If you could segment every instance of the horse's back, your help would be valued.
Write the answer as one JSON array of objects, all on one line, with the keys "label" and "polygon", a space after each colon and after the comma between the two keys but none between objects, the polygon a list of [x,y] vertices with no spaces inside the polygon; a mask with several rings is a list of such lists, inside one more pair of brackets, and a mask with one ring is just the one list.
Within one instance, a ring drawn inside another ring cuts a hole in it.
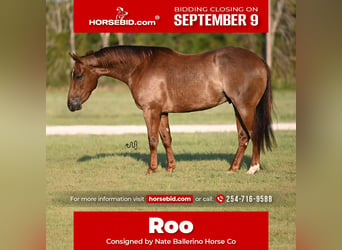
[{"label": "horse's back", "polygon": [[252,70],[259,69],[259,67],[264,68],[264,62],[262,58],[261,58],[256,54],[246,49],[241,48],[237,47],[225,47],[211,52],[215,52],[215,59],[216,57],[215,63],[220,67],[228,67],[233,69],[237,69],[238,68],[242,70]]},{"label": "horse's back", "polygon": [[227,47],[198,54],[182,54],[166,48],[154,48],[153,59],[146,63],[139,77],[139,82],[133,92],[136,92],[135,99],[140,103],[144,102],[151,103],[159,103],[162,107],[162,112],[186,112],[206,109],[214,107],[226,101],[226,94],[234,102],[240,95],[244,98],[254,98],[253,102],[257,101],[261,98],[252,96],[253,92],[260,93],[264,91],[266,84],[263,84],[264,63],[256,54],[244,49],[233,47]]},{"label": "horse's back", "polygon": [[148,70],[152,73],[147,76],[152,76],[160,87],[161,91],[157,92],[164,101],[164,112],[185,112],[202,110],[214,107],[226,101],[225,97],[222,91],[222,85],[217,67],[215,66],[214,61],[215,51],[197,54],[182,54],[175,51],[161,51],[158,56],[154,59],[152,64]]}]

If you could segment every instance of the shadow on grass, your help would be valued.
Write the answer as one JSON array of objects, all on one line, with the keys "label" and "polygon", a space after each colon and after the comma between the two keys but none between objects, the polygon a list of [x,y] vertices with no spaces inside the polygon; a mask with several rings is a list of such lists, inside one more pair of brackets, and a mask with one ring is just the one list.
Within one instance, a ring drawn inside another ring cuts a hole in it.
[{"label": "shadow on grass", "polygon": [[[176,165],[178,161],[187,161],[216,160],[224,160],[231,164],[234,158],[235,154],[213,153],[209,154],[203,153],[183,153],[179,154],[175,154]],[[79,158],[76,162],[85,162],[91,160],[117,156],[130,157],[138,161],[144,161],[148,166],[150,158],[150,154],[133,152],[129,152],[125,153],[101,153],[93,155],[85,155]],[[167,158],[165,153],[158,153],[158,161],[162,168],[167,168]],[[242,160],[240,168],[247,168],[251,162],[251,158],[252,157],[245,155]]]}]

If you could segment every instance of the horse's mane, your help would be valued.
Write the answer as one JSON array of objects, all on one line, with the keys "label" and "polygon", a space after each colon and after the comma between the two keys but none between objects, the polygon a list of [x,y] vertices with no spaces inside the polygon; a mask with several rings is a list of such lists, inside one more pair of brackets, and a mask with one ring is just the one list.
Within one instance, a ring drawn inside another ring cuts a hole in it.
[{"label": "horse's mane", "polygon": [[112,65],[119,63],[121,64],[132,63],[136,65],[140,64],[143,61],[149,60],[157,53],[162,51],[164,52],[171,53],[172,51],[171,49],[160,47],[135,46],[115,46],[113,47],[109,47],[103,48],[98,51],[90,53],[87,53],[87,56],[95,56],[96,60],[98,64],[97,66],[105,67],[109,67]]}]

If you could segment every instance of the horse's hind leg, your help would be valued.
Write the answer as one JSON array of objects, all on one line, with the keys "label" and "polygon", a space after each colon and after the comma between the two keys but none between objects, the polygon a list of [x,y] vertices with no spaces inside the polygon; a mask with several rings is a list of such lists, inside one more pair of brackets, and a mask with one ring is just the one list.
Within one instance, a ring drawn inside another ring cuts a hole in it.
[{"label": "horse's hind leg", "polygon": [[253,148],[252,159],[251,166],[247,172],[249,174],[253,174],[258,171],[260,170],[260,150],[254,142],[253,143]]},{"label": "horse's hind leg", "polygon": [[161,112],[160,114],[159,110],[147,108],[143,110],[143,113],[147,128],[148,132],[148,136],[150,151],[150,162],[149,167],[146,174],[150,174],[157,170],[158,164],[157,156],[158,138],[158,132],[160,124],[161,116]]},{"label": "horse's hind leg", "polygon": [[244,112],[239,112],[234,106],[235,112],[237,126],[238,138],[239,145],[233,161],[228,171],[233,172],[238,171],[244,154],[246,149],[247,148],[250,137],[252,134],[252,130],[255,112],[251,109],[246,109],[240,110]]},{"label": "horse's hind leg", "polygon": [[167,169],[168,172],[172,172],[175,167],[176,167],[175,163],[175,159],[173,153],[171,145],[172,141],[171,135],[170,132],[168,117],[168,114],[162,114],[161,119],[159,130],[159,133],[166,152],[167,160],[168,164]]}]

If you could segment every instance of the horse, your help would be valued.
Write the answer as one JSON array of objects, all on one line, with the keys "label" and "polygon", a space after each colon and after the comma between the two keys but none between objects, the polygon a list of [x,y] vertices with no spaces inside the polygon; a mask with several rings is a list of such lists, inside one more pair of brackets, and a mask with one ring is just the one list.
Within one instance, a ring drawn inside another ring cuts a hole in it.
[{"label": "horse", "polygon": [[69,53],[70,57],[74,60],[67,100],[67,105],[70,111],[80,110],[93,91],[97,86],[99,77],[106,76],[115,78],[127,84],[138,108],[142,110],[147,129],[150,157],[149,167],[146,174],[150,174],[156,171],[158,166],[157,156],[158,132],[166,152],[168,172],[173,172],[176,166],[175,159],[171,145],[172,140],[169,125],[168,114],[206,110],[227,102],[233,106],[235,114],[238,138],[238,148],[228,172],[237,172],[250,139],[253,145],[251,164],[247,174],[254,174],[260,170],[260,151],[271,150],[276,143],[271,125],[272,121],[271,116],[273,106],[270,68],[264,60],[254,53],[246,49],[235,47],[226,47],[197,54],[183,54],[164,47],[134,46],[116,46],[103,48],[98,51],[89,51],[83,56],[78,56],[74,53]]},{"label": "horse", "polygon": [[127,12],[121,7],[119,7],[116,9],[118,13],[117,12],[116,19],[117,20],[122,20],[124,19],[127,14],[128,16],[128,12]]}]

